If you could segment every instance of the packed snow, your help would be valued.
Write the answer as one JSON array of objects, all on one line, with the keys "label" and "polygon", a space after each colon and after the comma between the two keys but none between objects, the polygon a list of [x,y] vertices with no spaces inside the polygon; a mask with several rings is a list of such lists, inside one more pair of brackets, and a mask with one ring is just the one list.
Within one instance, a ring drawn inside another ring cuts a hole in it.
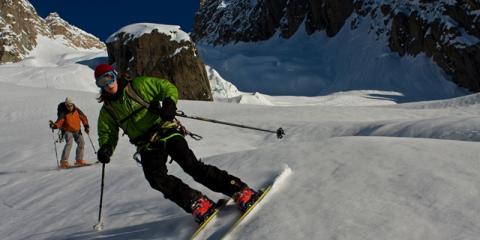
[{"label": "packed snow", "polygon": [[[178,107],[187,114],[272,130],[282,127],[287,135],[278,140],[274,134],[187,119],[180,119],[189,130],[204,137],[201,141],[188,140],[193,151],[205,162],[226,170],[244,180],[254,188],[259,188],[281,176],[274,189],[246,222],[226,237],[232,239],[413,239],[423,240],[477,239],[480,233],[480,165],[478,161],[480,133],[480,95],[476,94],[441,100],[398,104],[397,97],[419,90],[408,88],[408,83],[397,83],[403,88],[390,91],[358,89],[311,97],[285,96],[271,96],[262,91],[249,93],[223,81],[221,76],[211,69],[211,82],[225,86],[214,102],[180,100]],[[75,52],[55,46],[51,49],[42,46],[24,62],[0,66],[0,194],[0,238],[5,240],[38,239],[188,239],[197,226],[192,217],[149,186],[140,167],[131,157],[135,151],[126,137],[122,137],[110,164],[106,165],[102,215],[105,228],[101,232],[93,229],[98,217],[102,166],[98,165],[70,170],[56,170],[55,147],[59,155],[64,143],[54,144],[55,135],[48,127],[48,120],[55,120],[57,104],[69,96],[88,115],[92,130],[89,136],[85,135],[86,157],[89,162],[95,161],[94,148],[98,150],[96,126],[100,106],[94,84],[92,67],[105,60],[106,52]],[[227,206],[216,222],[200,239],[219,239],[225,232],[225,226],[236,213],[235,206]],[[168,165],[170,172],[215,200],[224,197],[196,183],[174,162]],[[427,82],[432,89],[422,88],[427,96],[439,90]],[[251,71],[253,66],[237,66],[237,70]],[[395,86],[398,78],[386,79]],[[332,68],[338,62],[331,60]]]}]

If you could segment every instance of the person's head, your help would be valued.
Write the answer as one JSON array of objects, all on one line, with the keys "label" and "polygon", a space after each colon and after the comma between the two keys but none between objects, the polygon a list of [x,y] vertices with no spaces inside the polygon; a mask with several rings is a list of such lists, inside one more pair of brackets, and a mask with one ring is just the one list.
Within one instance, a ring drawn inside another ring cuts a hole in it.
[{"label": "person's head", "polygon": [[118,77],[118,74],[111,65],[107,64],[99,64],[95,69],[94,74],[96,82],[96,85],[100,88],[105,92],[110,94],[114,94],[116,93],[118,89],[118,85],[117,81]]},{"label": "person's head", "polygon": [[72,99],[68,97],[65,100],[65,107],[70,111],[72,111],[74,108],[74,104]]}]

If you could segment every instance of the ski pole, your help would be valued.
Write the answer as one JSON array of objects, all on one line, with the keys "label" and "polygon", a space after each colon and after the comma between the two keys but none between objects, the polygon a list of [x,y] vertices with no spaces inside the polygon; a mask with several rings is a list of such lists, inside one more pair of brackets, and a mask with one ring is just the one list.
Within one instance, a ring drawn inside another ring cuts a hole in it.
[{"label": "ski pole", "polygon": [[[52,127],[52,137],[54,144],[54,149],[57,163],[57,167],[60,167],[58,156],[58,154],[56,144],[54,129]],[[54,122],[50,120],[49,123],[51,124]]]},{"label": "ski pole", "polygon": [[92,140],[88,132],[87,135],[90,141],[95,154],[97,154],[97,153]]},{"label": "ski pole", "polygon": [[103,163],[102,166],[102,171],[101,188],[101,193],[100,198],[99,211],[98,222],[97,224],[93,226],[95,230],[99,231],[103,229],[103,221],[101,213],[102,213],[103,192],[104,186],[105,167],[105,163]]},{"label": "ski pole", "polygon": [[176,112],[176,116],[192,119],[203,121],[227,125],[232,126],[249,129],[267,132],[274,133],[276,133],[277,137],[277,138],[281,139],[285,133],[283,129],[279,127],[276,131],[272,130],[263,129],[255,127],[252,127],[244,125],[215,120],[196,116],[189,116],[184,113],[184,112],[180,110]]}]

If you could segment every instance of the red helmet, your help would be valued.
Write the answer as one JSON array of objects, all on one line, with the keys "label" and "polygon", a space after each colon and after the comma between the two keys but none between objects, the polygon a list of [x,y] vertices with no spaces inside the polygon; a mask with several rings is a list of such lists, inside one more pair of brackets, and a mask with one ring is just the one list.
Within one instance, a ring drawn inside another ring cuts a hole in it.
[{"label": "red helmet", "polygon": [[99,64],[95,69],[94,75],[95,77],[96,78],[102,75],[107,72],[112,71],[114,71],[114,69],[111,65],[103,63],[101,64]]}]

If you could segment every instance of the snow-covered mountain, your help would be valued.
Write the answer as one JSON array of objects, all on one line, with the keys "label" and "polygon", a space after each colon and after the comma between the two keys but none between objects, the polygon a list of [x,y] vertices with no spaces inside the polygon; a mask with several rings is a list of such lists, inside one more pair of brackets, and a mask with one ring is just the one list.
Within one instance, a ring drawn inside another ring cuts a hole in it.
[{"label": "snow-covered mountain", "polygon": [[105,49],[105,44],[93,35],[82,30],[70,24],[64,20],[56,13],[50,13],[46,18],[46,23],[51,31],[52,35],[56,38],[61,38],[65,40],[67,46],[80,49]]},{"label": "snow-covered mountain", "polygon": [[[465,47],[478,43],[480,35],[479,23],[480,5],[477,1],[456,1],[446,0],[426,1],[418,0],[414,1],[382,0],[325,0],[321,1],[303,0],[274,0],[254,1],[232,0],[207,0],[202,3],[198,12],[192,36],[196,41],[201,41],[213,44],[228,44],[234,42],[256,42],[269,39],[276,34],[284,38],[289,38],[303,28],[309,34],[319,31],[325,31],[330,37],[335,35],[348,22],[347,27],[355,28],[356,24],[361,21],[368,21],[371,28],[368,30],[377,35],[384,35],[399,34],[395,28],[400,26],[397,18],[413,16],[410,28],[419,27],[421,31],[428,31],[427,35],[442,35],[442,41],[451,41],[458,37],[456,43]],[[402,33],[407,34],[414,34],[407,28]],[[435,22],[439,30],[431,25]],[[421,25],[425,25],[426,29],[421,29]],[[415,21],[424,21],[423,24]],[[415,39],[416,42],[422,39]]]},{"label": "snow-covered mountain", "polygon": [[[198,12],[192,38],[207,49],[200,53],[207,63],[243,91],[255,91],[278,95],[320,95],[338,91],[357,90],[361,89],[397,91],[409,98],[428,99],[456,96],[454,87],[444,88],[450,82],[474,92],[480,91],[480,73],[478,67],[480,63],[480,3],[473,1],[457,1],[443,0],[435,1],[326,0],[322,1],[302,0],[289,1],[284,0],[247,1],[239,0],[210,0],[204,2]],[[425,96],[423,88],[438,88],[438,96]],[[256,73],[254,78],[241,74],[252,70]],[[405,87],[417,91],[404,93]],[[268,85],[276,85],[275,89],[268,89]],[[248,70],[239,67],[247,66]]]},{"label": "snow-covered mountain", "polygon": [[57,13],[52,13],[45,19],[41,18],[28,0],[0,0],[0,63],[17,62],[25,58],[38,44],[39,38],[46,38],[54,40],[60,40],[65,45],[71,48],[78,49],[89,50],[87,49],[98,50],[105,49],[105,44],[96,37],[76,27],[71,25],[60,17]]},{"label": "snow-covered mountain", "polygon": [[43,36],[39,36],[36,40],[36,46],[21,61],[14,63],[9,63],[0,65],[0,82],[24,86],[43,88],[63,89],[92,92],[98,92],[93,74],[93,70],[97,64],[106,62],[107,54],[104,49],[96,49],[80,50],[67,46],[63,38],[53,39]]}]

